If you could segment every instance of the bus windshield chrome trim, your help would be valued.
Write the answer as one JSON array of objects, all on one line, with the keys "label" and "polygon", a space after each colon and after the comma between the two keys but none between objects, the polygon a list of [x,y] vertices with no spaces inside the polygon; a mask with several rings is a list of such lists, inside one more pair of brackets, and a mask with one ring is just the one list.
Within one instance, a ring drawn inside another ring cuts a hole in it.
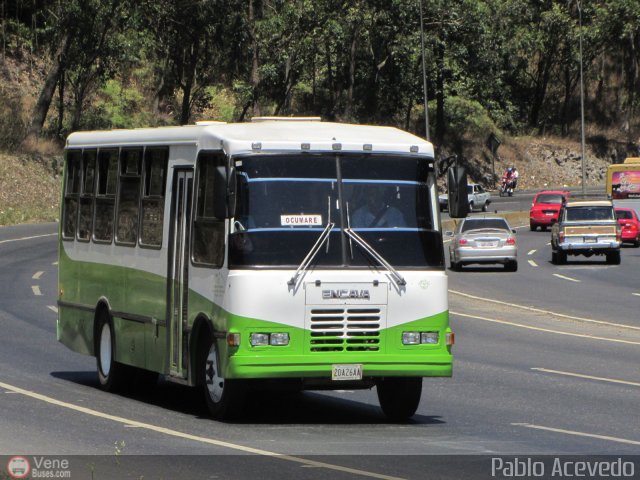
[{"label": "bus windshield chrome trim", "polygon": [[334,228],[335,224],[330,222],[328,223],[316,242],[298,267],[292,278],[286,283],[290,286],[296,287],[295,286],[300,275],[304,273],[309,265],[313,260],[322,247],[329,237],[330,232]]},{"label": "bus windshield chrome trim", "polygon": [[399,287],[406,286],[406,281],[393,266],[386,261],[374,248],[358,235],[350,228],[343,229],[347,235],[351,238],[364,250],[382,265],[386,269],[390,272],[392,278]]}]

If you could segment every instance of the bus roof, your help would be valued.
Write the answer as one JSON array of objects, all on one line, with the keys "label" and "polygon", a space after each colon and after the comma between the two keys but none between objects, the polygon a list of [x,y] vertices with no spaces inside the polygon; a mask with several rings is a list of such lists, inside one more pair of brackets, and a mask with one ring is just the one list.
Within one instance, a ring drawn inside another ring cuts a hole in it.
[{"label": "bus roof", "polygon": [[199,125],[121,130],[74,132],[67,139],[66,148],[150,145],[196,144],[201,149],[222,149],[230,155],[248,153],[294,151],[306,151],[319,152],[334,151],[419,154],[433,158],[434,152],[432,144],[414,135],[392,127],[373,126],[311,121],[307,119],[280,121],[274,119],[251,123],[214,123],[205,122]]}]

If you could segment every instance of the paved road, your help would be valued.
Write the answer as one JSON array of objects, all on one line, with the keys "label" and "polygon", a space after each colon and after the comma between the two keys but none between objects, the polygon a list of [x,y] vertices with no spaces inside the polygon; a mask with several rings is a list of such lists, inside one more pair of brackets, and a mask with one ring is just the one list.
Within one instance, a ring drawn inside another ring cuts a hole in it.
[{"label": "paved road", "polygon": [[[491,191],[491,203],[489,208],[489,212],[496,212],[501,213],[515,211],[529,212],[534,195],[543,189],[527,190],[522,190],[518,189],[512,197],[500,197],[497,191]],[[603,196],[605,192],[605,187],[604,186],[590,187],[586,188],[586,195],[589,197]],[[554,187],[553,189],[569,190],[574,198],[581,196],[581,187],[572,187],[562,188]],[[449,219],[448,212],[442,212],[442,219]]]},{"label": "paved road", "polygon": [[[639,451],[640,335],[638,313],[640,286],[632,279],[640,264],[639,249],[625,249],[620,267],[580,260],[561,267],[551,265],[547,233],[519,230],[520,271],[512,274],[488,266],[450,274],[451,321],[457,336],[454,378],[425,380],[423,398],[417,415],[408,423],[397,424],[387,421],[379,409],[375,391],[311,392],[298,396],[270,393],[251,399],[245,418],[236,424],[209,420],[198,394],[189,388],[161,382],[154,392],[132,395],[110,395],[97,389],[94,359],[70,351],[55,341],[56,249],[53,224],[0,228],[0,455],[104,455],[79,461],[85,474],[91,461],[99,478],[178,478],[188,468],[190,478],[383,478],[424,478],[428,454],[633,454]],[[520,308],[527,305],[604,324]]]}]

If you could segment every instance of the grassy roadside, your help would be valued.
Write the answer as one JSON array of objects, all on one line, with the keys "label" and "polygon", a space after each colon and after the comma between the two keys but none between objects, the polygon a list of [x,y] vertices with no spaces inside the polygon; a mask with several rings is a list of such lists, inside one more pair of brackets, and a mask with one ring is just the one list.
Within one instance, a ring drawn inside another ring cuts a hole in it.
[{"label": "grassy roadside", "polygon": [[10,225],[24,223],[32,223],[57,221],[59,214],[59,199],[61,176],[55,169],[28,156],[17,156],[4,153],[0,153],[0,225]]}]

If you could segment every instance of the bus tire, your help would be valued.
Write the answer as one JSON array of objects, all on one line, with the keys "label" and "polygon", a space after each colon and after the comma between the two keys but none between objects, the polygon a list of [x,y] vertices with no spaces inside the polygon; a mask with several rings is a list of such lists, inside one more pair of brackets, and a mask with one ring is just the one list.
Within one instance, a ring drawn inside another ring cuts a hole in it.
[{"label": "bus tire", "polygon": [[422,377],[389,377],[377,380],[377,393],[380,405],[385,415],[390,419],[396,421],[405,421],[414,415],[417,410],[420,401],[422,390]]},{"label": "bus tire", "polygon": [[100,388],[109,392],[114,392],[120,390],[124,384],[127,368],[126,366],[115,361],[115,353],[116,349],[113,322],[110,316],[105,310],[98,314],[98,319],[96,345],[96,354],[98,378]]},{"label": "bus tire", "polygon": [[243,382],[239,380],[225,379],[222,375],[220,367],[219,352],[216,341],[212,336],[208,336],[207,341],[200,344],[206,347],[199,351],[199,361],[198,363],[200,380],[199,382],[202,386],[206,404],[211,417],[218,420],[226,420],[237,418],[242,411],[244,406],[245,394],[245,387]]}]

